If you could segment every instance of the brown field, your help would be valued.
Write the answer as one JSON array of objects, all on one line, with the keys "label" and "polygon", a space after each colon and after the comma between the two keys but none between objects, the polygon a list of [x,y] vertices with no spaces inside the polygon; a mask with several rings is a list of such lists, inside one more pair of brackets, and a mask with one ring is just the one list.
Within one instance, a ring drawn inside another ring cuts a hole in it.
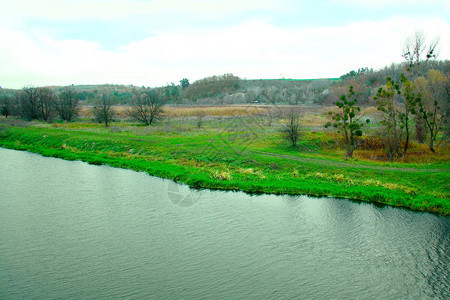
[{"label": "brown field", "polygon": [[[308,115],[314,118],[314,116],[326,117],[327,112],[333,109],[332,107],[314,106],[293,106],[285,105],[281,106],[269,105],[250,105],[232,105],[210,106],[168,106],[164,107],[165,115],[168,117],[190,117],[194,116],[217,117],[251,116],[254,115],[267,115],[271,114],[274,117],[280,117],[286,114],[292,108],[298,109],[301,114]],[[126,117],[130,106],[120,105],[122,106],[113,106],[115,112],[118,117]],[[92,117],[92,106],[81,106],[79,112],[81,117]],[[371,114],[376,108],[369,108]]]},{"label": "brown field", "polygon": [[165,112],[168,117],[184,117],[199,116],[222,117],[244,116],[257,115],[262,115],[266,113],[268,108],[264,107],[254,106],[233,106],[228,106],[168,106],[165,108]]},{"label": "brown field", "polygon": [[[331,119],[328,115],[328,111],[336,111],[336,106],[294,106],[284,105],[280,106],[272,105],[244,104],[242,105],[199,106],[178,106],[172,105],[164,107],[164,117],[171,119],[198,117],[212,118],[250,116],[261,116],[276,120],[284,119],[284,116],[293,108],[299,111],[301,118],[301,124],[315,130],[319,130]],[[372,121],[380,119],[380,114],[375,107],[362,108],[363,119],[368,118],[372,119]],[[127,112],[131,106],[122,105],[113,107],[116,114],[116,119],[128,119]],[[81,118],[92,118],[92,106],[81,106],[79,112]]]}]

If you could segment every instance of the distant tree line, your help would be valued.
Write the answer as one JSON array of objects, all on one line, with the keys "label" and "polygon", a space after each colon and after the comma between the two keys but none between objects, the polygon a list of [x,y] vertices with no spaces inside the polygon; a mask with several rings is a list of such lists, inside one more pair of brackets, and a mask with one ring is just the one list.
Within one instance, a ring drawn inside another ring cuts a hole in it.
[{"label": "distant tree line", "polygon": [[[0,90],[0,113],[5,117],[15,116],[29,121],[34,120],[38,120],[48,122],[52,122],[58,119],[64,121],[70,122],[78,117],[80,101],[76,91],[72,86],[61,88],[57,93],[48,88],[36,87],[25,87],[20,90]],[[151,125],[160,119],[163,113],[163,106],[171,100],[172,95],[165,93],[165,89],[157,89],[143,88],[134,91],[131,101],[130,101],[126,115],[131,118],[146,125]],[[114,101],[113,95],[100,94],[91,110],[94,120],[100,123],[104,123],[107,128],[112,121],[116,113],[113,107]]]},{"label": "distant tree line", "polygon": [[61,89],[56,93],[49,88],[33,87],[25,87],[20,90],[2,90],[0,94],[0,112],[4,117],[15,116],[28,120],[38,120],[50,122],[58,118],[65,121],[71,121],[78,116],[78,99],[74,90],[72,87],[65,87]]}]

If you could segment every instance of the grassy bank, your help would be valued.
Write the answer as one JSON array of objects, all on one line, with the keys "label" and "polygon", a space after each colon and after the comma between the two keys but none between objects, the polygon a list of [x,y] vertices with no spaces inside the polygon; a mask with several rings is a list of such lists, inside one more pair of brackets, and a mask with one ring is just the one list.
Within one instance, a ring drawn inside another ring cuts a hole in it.
[{"label": "grassy bank", "polygon": [[450,215],[448,160],[446,156],[433,158],[424,162],[386,164],[382,161],[370,161],[363,158],[352,161],[345,161],[340,158],[340,150],[333,150],[333,135],[321,132],[310,132],[304,135],[300,151],[290,149],[281,142],[279,131],[242,125],[242,118],[225,120],[209,120],[200,128],[195,127],[195,121],[179,123],[167,122],[150,128],[124,123],[118,123],[109,128],[90,123],[57,124],[29,123],[24,126],[13,126],[0,123],[0,147],[24,150],[69,160],[81,160],[94,164],[101,164],[147,172],[149,174],[185,183],[193,187],[243,191],[251,193],[300,194],[346,198],[408,208],[414,210]]}]

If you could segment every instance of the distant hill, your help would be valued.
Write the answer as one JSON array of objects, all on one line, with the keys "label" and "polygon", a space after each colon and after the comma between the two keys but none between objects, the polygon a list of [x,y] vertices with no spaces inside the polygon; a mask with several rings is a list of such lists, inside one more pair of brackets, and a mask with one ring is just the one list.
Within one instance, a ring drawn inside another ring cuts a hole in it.
[{"label": "distant hill", "polygon": [[[241,79],[229,74],[209,77],[193,82],[188,87],[183,89],[181,85],[172,85],[154,88],[166,96],[171,104],[198,104],[203,105],[226,104],[259,103],[284,103],[288,104],[301,103],[310,104],[319,103],[328,89],[335,84],[338,78],[313,79]],[[109,96],[114,104],[128,104],[132,99],[133,95],[146,88],[142,86],[107,84],[88,84],[86,85],[74,85],[73,87],[77,93],[80,100],[84,105],[91,105],[97,102],[99,98],[103,95]],[[49,88],[56,93],[64,88],[61,86],[50,86]]]}]

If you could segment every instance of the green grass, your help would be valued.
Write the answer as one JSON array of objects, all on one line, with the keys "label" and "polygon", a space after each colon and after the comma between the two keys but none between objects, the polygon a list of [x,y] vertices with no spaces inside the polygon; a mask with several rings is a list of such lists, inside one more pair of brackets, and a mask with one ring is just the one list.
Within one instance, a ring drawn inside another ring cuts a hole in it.
[{"label": "green grass", "polygon": [[[115,123],[112,128],[106,128],[98,124],[86,123],[59,124],[55,126],[41,123],[33,123],[26,127],[17,127],[6,125],[0,125],[0,147],[29,151],[69,160],[81,160],[94,164],[101,164],[147,172],[149,174],[185,183],[193,187],[229,190],[241,190],[249,193],[302,194],[317,196],[329,196],[384,204],[446,215],[450,215],[449,186],[449,176],[447,171],[433,172],[427,169],[438,167],[448,169],[448,160],[439,161],[431,165],[418,163],[409,164],[401,163],[391,164],[361,160],[346,161],[339,157],[339,150],[335,150],[332,137],[326,133],[308,133],[301,139],[300,150],[294,150],[283,143],[276,129],[260,130],[256,128],[233,129],[233,120],[213,120],[200,129],[196,129],[194,124],[184,124],[174,121],[149,128],[126,123]],[[256,151],[269,152],[275,155],[286,155],[309,159],[303,161],[264,155]],[[416,169],[406,173],[402,168]],[[383,169],[383,165],[400,169],[391,168]]]}]

